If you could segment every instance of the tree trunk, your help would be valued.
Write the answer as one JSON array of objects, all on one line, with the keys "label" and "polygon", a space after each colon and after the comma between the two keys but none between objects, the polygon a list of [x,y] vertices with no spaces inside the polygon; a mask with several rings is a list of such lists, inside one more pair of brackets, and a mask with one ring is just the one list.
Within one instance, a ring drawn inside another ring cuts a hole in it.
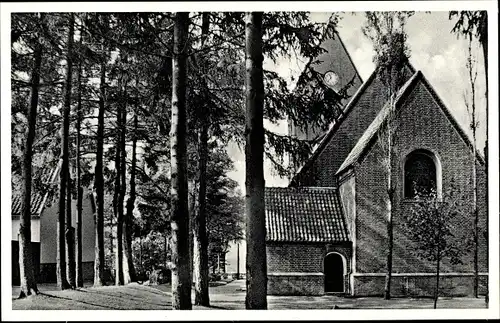
[{"label": "tree trunk", "polygon": [[267,280],[265,212],[264,190],[265,186],[264,177],[264,141],[263,110],[264,100],[262,38],[262,12],[252,12],[246,14],[245,20],[246,44],[246,127],[245,131],[246,137],[245,155],[246,171],[246,185],[245,212],[247,217],[246,226],[247,254],[246,309],[267,309]]},{"label": "tree trunk", "polygon": [[[76,280],[76,287],[83,287],[82,250],[83,252],[82,243],[82,213],[83,191],[81,180],[81,158],[80,154],[81,148],[81,133],[82,111],[82,104],[81,100],[82,96],[81,82],[82,67],[82,63],[80,58],[78,73],[78,93],[76,129],[77,133],[76,142],[76,184],[77,190],[76,219],[76,239],[75,243],[76,259],[76,266],[75,270]],[[80,31],[80,46],[83,42],[83,37],[82,28]]]},{"label": "tree trunk", "polygon": [[[485,12],[485,21],[483,25],[485,29],[483,33],[483,38],[481,42],[483,50],[484,65],[485,73],[485,84],[486,88],[485,92],[486,102],[486,114],[488,117],[489,109],[489,100],[488,95],[489,91],[488,76],[488,34],[487,30],[488,26],[488,21],[487,12]],[[486,134],[487,134],[485,142],[485,176],[488,180],[488,161],[489,149],[488,136],[489,122],[486,122]],[[489,279],[486,285],[486,291],[485,302],[488,303],[489,301]],[[485,193],[486,199],[485,206],[489,205],[489,200],[488,185],[486,185],[486,189]],[[489,246],[488,237],[487,234],[485,238],[486,242],[486,248],[485,252],[487,256],[489,253]],[[489,216],[487,210],[486,222],[485,227],[487,233],[489,226]],[[489,257],[487,257],[486,263],[489,270]]]},{"label": "tree trunk", "polygon": [[[199,163],[198,167],[199,171],[198,182],[199,186],[198,191],[198,209],[194,210],[193,229],[193,264],[194,270],[193,274],[195,281],[195,305],[209,306],[209,279],[208,256],[208,239],[206,227],[206,197],[207,177],[208,147],[208,141],[209,119],[202,120],[202,126],[199,138]],[[205,42],[205,35],[207,35],[209,30],[209,16],[207,12],[204,12],[202,18],[202,48]]]},{"label": "tree trunk", "polygon": [[[434,299],[434,309],[438,308],[437,307],[437,303],[439,295],[440,272],[440,267],[441,255],[440,244],[438,241],[437,248],[437,256],[436,275],[436,283]],[[439,240],[441,237],[439,232],[439,234]],[[439,231],[440,233],[440,229],[438,229]]]},{"label": "tree trunk", "polygon": [[[131,278],[129,272],[128,259],[127,255],[129,251],[127,249],[127,229],[128,221],[126,217],[126,213],[124,208],[124,204],[126,191],[126,133],[127,96],[127,92],[126,88],[127,82],[125,78],[122,85],[123,89],[123,104],[121,110],[121,124],[120,149],[121,153],[120,158],[120,184],[119,207],[119,212],[121,212],[122,237],[121,235],[122,252],[121,256],[122,260],[122,267],[123,283],[127,284],[131,282]],[[126,63],[126,57],[124,54],[124,60]]]},{"label": "tree trunk", "polygon": [[72,72],[72,53],[74,29],[74,15],[70,14],[68,37],[68,47],[66,71],[66,77],[64,97],[64,102],[62,111],[61,148],[61,166],[59,180],[59,211],[57,231],[58,250],[57,251],[57,283],[59,288],[64,289],[72,287],[67,281],[66,254],[65,236],[69,239],[69,234],[66,234],[66,211],[67,213],[66,203],[72,201],[66,201],[68,177],[69,171],[69,131],[71,100]]},{"label": "tree trunk", "polygon": [[206,228],[206,187],[207,185],[206,170],[208,155],[208,122],[203,122],[199,140],[199,174],[198,207],[194,214],[193,229],[194,235],[193,244],[194,246],[193,255],[195,286],[195,305],[209,306],[209,279],[208,275],[209,271],[208,264],[208,238]]},{"label": "tree trunk", "polygon": [[238,241],[237,246],[237,266],[236,279],[239,280],[240,278],[240,254],[239,247],[240,245]]},{"label": "tree trunk", "polygon": [[[23,202],[22,206],[18,239],[19,243],[19,256],[20,278],[21,289],[19,299],[34,294],[38,294],[38,290],[36,281],[33,261],[32,257],[31,238],[31,200],[32,170],[32,157],[33,153],[32,148],[35,135],[38,103],[38,89],[40,81],[40,71],[42,59],[42,45],[37,42],[34,51],[34,60],[31,78],[31,92],[30,107],[28,111],[28,127],[26,132],[25,149],[23,160],[23,166],[22,170],[23,180],[22,192]],[[43,21],[43,14],[40,14],[40,20]]]},{"label": "tree trunk", "polygon": [[477,189],[476,156],[476,130],[477,132],[476,117],[475,92],[475,78],[473,74],[472,51],[471,47],[472,41],[472,34],[469,32],[469,78],[471,89],[471,127],[473,138],[472,144],[473,148],[472,161],[472,183],[473,193],[472,197],[473,203],[473,232],[474,264],[474,280],[473,289],[474,297],[478,298],[479,282],[478,254],[479,236],[479,231],[478,224],[479,218],[477,204]]},{"label": "tree trunk", "polygon": [[396,91],[396,86],[397,82],[391,77],[389,93],[390,107],[391,110],[387,127],[387,145],[386,149],[387,157],[386,163],[387,177],[387,221],[386,225],[387,237],[387,243],[388,245],[386,259],[386,271],[384,291],[384,299],[388,301],[391,297],[392,265],[393,251],[393,206],[394,190],[392,178],[392,165],[393,143],[394,120],[395,116],[394,96],[393,95]]},{"label": "tree trunk", "polygon": [[106,61],[104,58],[101,63],[100,80],[100,86],[99,109],[98,115],[97,138],[95,177],[94,187],[96,191],[96,196],[97,200],[96,206],[95,227],[96,233],[94,271],[94,286],[102,286],[104,283],[104,221],[104,187],[103,164],[104,132],[104,118],[106,94]]},{"label": "tree trunk", "polygon": [[171,124],[170,138],[171,148],[171,203],[172,257],[172,309],[191,309],[191,285],[189,269],[189,249],[189,229],[188,225],[189,219],[186,150],[186,73],[187,39],[189,21],[189,14],[185,12],[178,12],[175,17],[174,34],[174,49],[173,56]]},{"label": "tree trunk", "polygon": [[143,260],[142,255],[143,251],[142,240],[142,236],[140,236],[139,239],[140,248],[139,251],[139,262],[140,266],[139,268],[139,272],[141,275],[141,278],[142,276],[143,272]]},{"label": "tree trunk", "polygon": [[[72,288],[76,288],[75,263],[74,229],[72,226],[72,218],[71,203],[72,199],[71,194],[71,180],[69,160],[70,159],[69,142],[69,119],[68,121],[68,161],[67,176],[66,219],[65,223],[66,227],[65,231],[66,249],[66,267],[67,281]],[[70,14],[68,43],[67,72],[67,87],[65,101],[66,108],[70,113],[71,105],[72,73],[73,58],[74,14]]]},{"label": "tree trunk", "polygon": [[66,268],[67,280],[72,289],[76,287],[75,259],[74,238],[74,228],[72,225],[72,212],[71,203],[72,199],[71,192],[71,175],[68,168],[68,174],[66,206],[66,222],[65,220],[66,228],[65,232],[66,238],[66,251],[67,249],[66,258]]},{"label": "tree trunk", "polygon": [[137,115],[134,115],[134,127],[132,147],[132,158],[130,172],[130,188],[129,197],[127,201],[126,208],[126,222],[125,231],[126,243],[125,241],[126,252],[125,254],[127,258],[128,270],[129,278],[130,282],[137,282],[137,276],[135,268],[133,263],[132,242],[132,233],[133,215],[134,205],[136,197],[136,186],[135,179],[137,160],[136,152],[137,142],[137,134],[138,122]]},{"label": "tree trunk", "polygon": [[117,229],[116,244],[117,244],[115,262],[115,285],[123,285],[124,281],[123,272],[123,200],[121,190],[121,176],[122,168],[121,155],[125,153],[121,151],[122,147],[121,142],[121,138],[123,134],[122,111],[122,107],[117,104],[117,124],[116,143],[115,147],[116,151],[115,158],[115,168],[116,174],[115,178],[114,199],[113,203],[114,205],[114,211],[117,219],[116,224]]}]

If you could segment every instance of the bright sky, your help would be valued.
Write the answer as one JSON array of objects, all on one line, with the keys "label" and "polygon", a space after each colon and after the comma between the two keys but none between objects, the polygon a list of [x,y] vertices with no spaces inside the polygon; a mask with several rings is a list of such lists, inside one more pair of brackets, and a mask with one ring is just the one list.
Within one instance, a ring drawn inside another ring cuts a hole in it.
[{"label": "bright sky", "polygon": [[[469,88],[466,61],[468,53],[468,44],[464,39],[460,38],[450,32],[454,25],[454,21],[448,19],[448,12],[436,12],[428,13],[418,12],[409,19],[406,29],[408,34],[408,42],[411,52],[410,61],[415,68],[421,71],[434,87],[437,93],[462,127],[470,134],[469,119],[464,102],[464,91]],[[372,59],[374,53],[372,43],[362,34],[361,27],[365,20],[363,12],[354,13],[343,13],[338,25],[338,32],[364,82],[374,70]],[[475,44],[473,48],[473,54],[477,59],[477,66],[478,74],[477,78],[478,94],[476,98],[480,123],[478,133],[478,146],[482,151],[486,135],[486,115],[484,95],[484,75],[482,49]],[[274,69],[283,77],[289,80],[291,75],[298,76],[305,63],[296,59],[282,59],[275,65],[270,62],[264,62],[265,68]],[[228,150],[235,163],[235,170],[229,175],[238,182],[245,193],[245,168],[244,153],[234,145],[229,145]],[[278,177],[272,169],[270,162],[266,160],[265,165],[265,174],[266,186],[285,186],[289,183],[287,179]],[[266,123],[266,127],[281,133],[287,133],[287,125],[284,120],[279,126],[273,126]],[[311,13],[312,18],[317,21],[326,21],[330,13],[318,13]]]}]

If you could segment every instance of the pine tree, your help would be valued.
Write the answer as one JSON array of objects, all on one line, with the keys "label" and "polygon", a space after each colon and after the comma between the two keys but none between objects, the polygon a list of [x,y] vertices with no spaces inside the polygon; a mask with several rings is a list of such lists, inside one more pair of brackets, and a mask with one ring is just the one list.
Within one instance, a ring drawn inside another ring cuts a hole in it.
[{"label": "pine tree", "polygon": [[[104,283],[104,260],[105,262],[104,250],[104,176],[103,172],[104,138],[105,107],[107,99],[106,94],[106,54],[103,46],[103,51],[100,64],[100,85],[97,133],[95,177],[94,187],[96,192],[96,219],[95,223],[96,235],[94,269],[94,286],[102,286]],[[106,16],[101,16],[105,29],[109,23]]]},{"label": "pine tree", "polygon": [[246,60],[246,122],[245,131],[246,137],[245,156],[246,188],[245,211],[247,219],[246,231],[247,251],[246,269],[247,276],[246,309],[267,309],[267,280],[265,212],[264,189],[265,185],[264,178],[264,128],[263,124],[264,108],[264,97],[262,39],[262,12],[252,12],[245,15],[245,36],[246,44],[245,48]]},{"label": "pine tree", "polygon": [[189,14],[185,12],[175,13],[173,57],[172,62],[172,97],[170,143],[171,151],[171,207],[172,255],[172,309],[191,309],[191,285],[189,269],[189,249],[189,221],[187,175],[186,142],[186,77],[187,38],[189,22]]},{"label": "pine tree", "polygon": [[60,289],[66,289],[71,287],[67,280],[66,253],[65,236],[68,237],[66,234],[66,220],[67,208],[66,203],[71,203],[71,201],[66,201],[67,193],[67,188],[69,172],[69,131],[71,100],[72,74],[72,53],[74,29],[74,14],[70,14],[67,46],[66,69],[66,75],[64,96],[64,100],[62,109],[61,138],[61,146],[59,184],[58,222],[57,231],[57,256],[56,261],[57,283]]},{"label": "pine tree", "polygon": [[[34,141],[36,125],[38,104],[38,92],[40,81],[40,71],[42,63],[42,57],[43,49],[42,45],[39,41],[35,43],[33,65],[31,75],[31,95],[30,106],[28,112],[28,127],[26,131],[25,147],[24,156],[22,164],[22,173],[23,181],[22,192],[23,202],[21,212],[19,235],[19,255],[20,277],[21,291],[19,297],[22,298],[34,294],[38,294],[38,290],[34,270],[34,266],[32,258],[31,237],[31,209],[32,167],[33,141]],[[38,17],[41,23],[43,23],[44,15],[42,12]]]}]

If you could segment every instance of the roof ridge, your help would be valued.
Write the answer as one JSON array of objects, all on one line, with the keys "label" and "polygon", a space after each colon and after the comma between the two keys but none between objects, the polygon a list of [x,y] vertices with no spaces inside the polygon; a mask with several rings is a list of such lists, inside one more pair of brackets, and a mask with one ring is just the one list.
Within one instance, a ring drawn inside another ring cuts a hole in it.
[{"label": "roof ridge", "polygon": [[[378,133],[380,127],[389,115],[389,101],[388,99],[379,112],[367,128],[363,133],[349,153],[344,161],[334,175],[338,175],[355,163],[364,152],[376,133]],[[396,95],[394,104],[396,107],[401,99],[416,81],[421,78],[422,74],[420,70],[418,70],[412,75],[398,91]]]},{"label": "roof ridge", "polygon": [[[306,169],[311,166],[313,162],[325,147],[329,141],[340,125],[344,122],[352,108],[357,102],[362,94],[368,87],[373,81],[378,73],[379,69],[380,68],[376,67],[375,68],[368,78],[358,89],[355,94],[351,97],[350,101],[346,105],[342,112],[341,118],[335,121],[324,135],[322,140],[318,144],[308,159],[297,171],[290,181],[289,185],[293,184],[298,176]],[[408,67],[410,71],[414,74],[418,72],[408,59],[404,62],[404,66]]]},{"label": "roof ridge", "polygon": [[[472,143],[471,139],[444,103],[440,97],[437,93],[432,85],[422,73],[422,77],[424,84],[431,93],[433,97],[437,102],[439,107],[441,108],[445,115],[445,117],[449,119],[455,129],[459,134],[459,135],[469,148],[472,148]],[[483,165],[485,162],[485,157],[481,154],[480,150],[476,149],[476,157]]]},{"label": "roof ridge", "polygon": [[322,151],[338,128],[347,117],[352,108],[357,102],[362,93],[363,93],[374,80],[378,70],[376,68],[370,76],[358,89],[351,99],[346,105],[343,110],[340,118],[332,123],[332,125],[323,137],[306,162],[298,169],[296,173],[291,180],[289,185],[293,184],[299,174],[301,174],[303,170],[308,168],[313,161],[319,154]]},{"label": "roof ridge", "polygon": [[267,187],[266,185],[265,189],[273,189],[292,190],[303,190],[307,189],[314,190],[330,190],[335,191],[333,190],[338,190],[336,186],[330,186],[326,187],[318,186],[297,186],[277,187],[271,187],[273,186]]}]

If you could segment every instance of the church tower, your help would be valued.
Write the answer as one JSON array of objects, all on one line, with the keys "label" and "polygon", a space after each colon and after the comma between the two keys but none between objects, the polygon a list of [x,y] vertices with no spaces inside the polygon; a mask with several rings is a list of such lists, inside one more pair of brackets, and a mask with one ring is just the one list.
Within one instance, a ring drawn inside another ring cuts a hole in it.
[{"label": "church tower", "polygon": [[[332,89],[337,92],[344,88],[348,83],[352,81],[352,85],[348,88],[347,93],[350,98],[362,84],[362,80],[337,32],[334,37],[324,41],[321,45],[326,51],[319,55],[310,65],[312,69],[321,75],[325,84]],[[320,129],[310,126],[305,129],[295,126],[293,122],[289,122],[288,127],[289,134],[303,140],[312,140],[324,134],[327,129]],[[341,106],[345,106],[349,99],[344,99]]]},{"label": "church tower", "polygon": [[[320,74],[325,84],[337,93],[351,83],[346,92],[349,98],[342,100],[341,105],[343,109],[352,95],[354,95],[358,89],[362,84],[362,80],[353,62],[338,33],[335,33],[333,38],[326,39],[320,46],[326,50],[316,58],[309,65],[314,71]],[[319,142],[322,136],[328,131],[328,126],[325,130],[314,126],[300,127],[295,125],[292,121],[288,121],[288,131],[289,135],[302,140],[316,140]],[[290,162],[296,170],[301,166],[290,159]]]}]

